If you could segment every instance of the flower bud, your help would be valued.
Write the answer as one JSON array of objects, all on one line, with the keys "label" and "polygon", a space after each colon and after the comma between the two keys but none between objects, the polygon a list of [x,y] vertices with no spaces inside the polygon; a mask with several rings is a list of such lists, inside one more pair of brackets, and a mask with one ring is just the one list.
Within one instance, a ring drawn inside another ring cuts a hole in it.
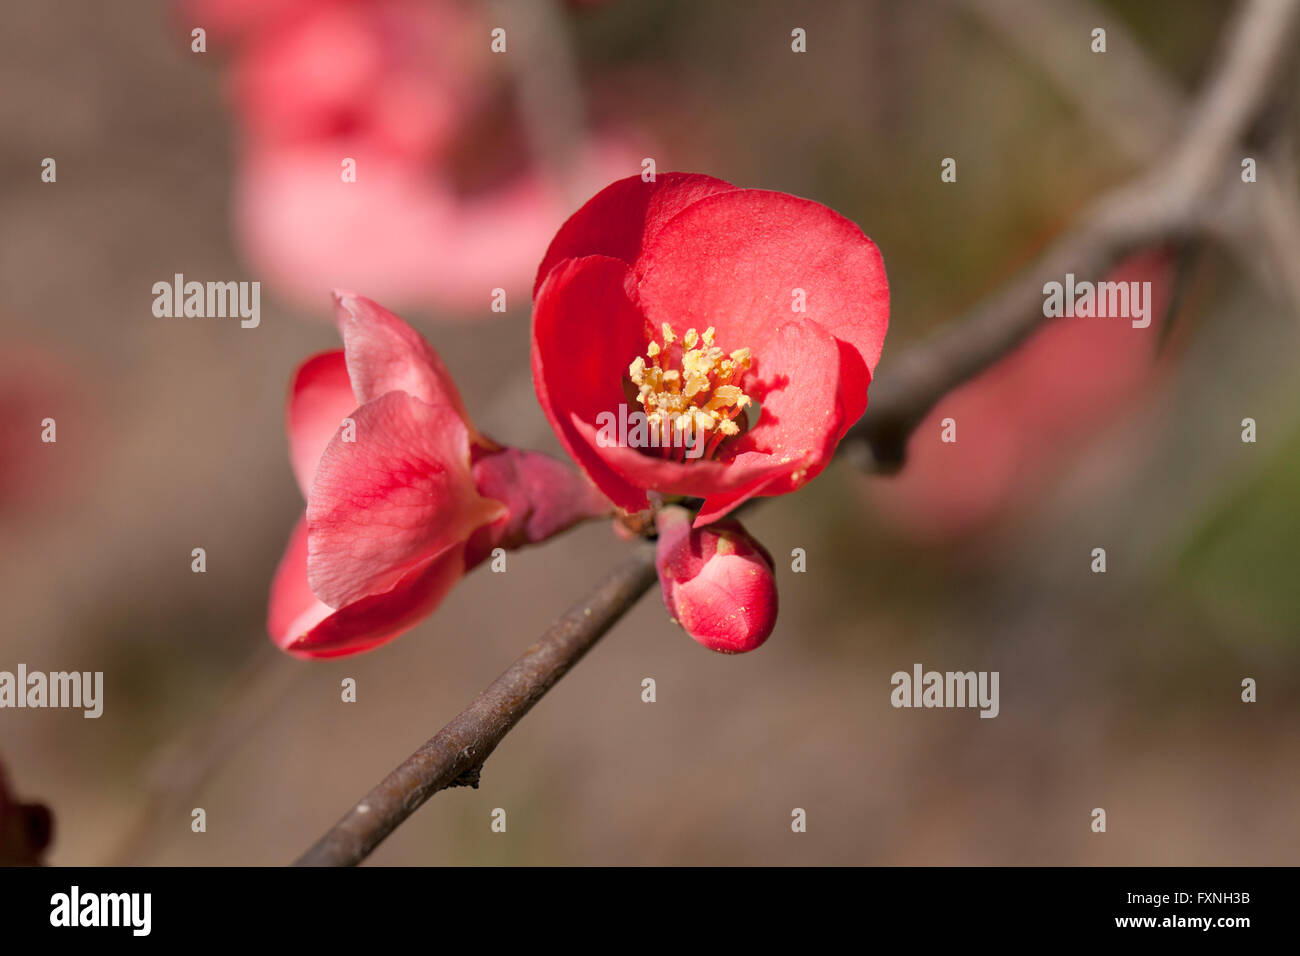
[{"label": "flower bud", "polygon": [[775,624],[778,605],[773,563],[767,551],[734,520],[717,522],[700,529],[692,529],[690,515],[680,507],[664,508],[657,517],[658,537],[656,561],[665,606],[672,617],[699,643],[721,653],[741,653],[755,649],[767,639]]}]

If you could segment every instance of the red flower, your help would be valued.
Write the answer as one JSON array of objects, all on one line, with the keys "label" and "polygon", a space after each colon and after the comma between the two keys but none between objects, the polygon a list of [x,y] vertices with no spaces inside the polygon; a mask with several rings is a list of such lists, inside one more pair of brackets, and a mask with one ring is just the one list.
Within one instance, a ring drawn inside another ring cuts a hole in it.
[{"label": "red flower", "polygon": [[[560,229],[541,264],[535,289],[532,354],[534,380],[541,405],[568,452],[616,505],[633,512],[648,507],[647,491],[705,498],[696,527],[720,518],[750,497],[791,492],[823,470],[844,432],[861,416],[888,324],[888,290],[881,254],[857,226],[822,205],[782,193],[745,189],[702,175],[669,173],[648,184],[636,176],[616,182],[595,196]],[[671,449],[630,447],[601,431],[622,404],[645,416],[669,440],[675,430],[695,430],[704,437],[697,460]]]},{"label": "red flower", "polygon": [[470,421],[455,385],[437,353],[401,319],[366,298],[336,291],[337,314],[345,349],[316,355],[301,366],[293,380],[287,413],[293,470],[308,502],[273,581],[268,621],[271,637],[282,649],[302,657],[331,657],[367,650],[399,635],[432,611],[459,578],[498,547],[515,547],[551,536],[584,517],[605,512],[609,506],[571,469],[541,454],[501,447],[478,433]]},{"label": "red flower", "polygon": [[693,529],[686,510],[669,506],[657,514],[658,537],[656,559],[664,603],[670,615],[698,642],[712,650],[727,653],[740,653],[755,649],[768,638],[776,622],[778,605],[773,562],[768,552],[735,521],[724,521],[703,529]]}]

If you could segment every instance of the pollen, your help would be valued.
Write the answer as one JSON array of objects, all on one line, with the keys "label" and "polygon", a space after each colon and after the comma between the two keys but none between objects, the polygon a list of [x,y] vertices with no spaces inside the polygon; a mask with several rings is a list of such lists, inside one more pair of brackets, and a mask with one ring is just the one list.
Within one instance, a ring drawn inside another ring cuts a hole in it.
[{"label": "pollen", "polygon": [[[677,457],[711,457],[723,440],[741,432],[735,419],[753,400],[742,390],[741,382],[752,361],[750,349],[742,348],[728,353],[715,344],[715,328],[709,327],[701,333],[692,327],[679,337],[668,323],[662,323],[662,344],[653,340],[647,345],[645,357],[638,356],[630,364],[628,374],[659,446],[667,453],[678,452]],[[684,455],[683,436],[693,436],[685,445],[695,449],[703,441],[703,454]],[[681,339],[678,349],[671,347]]]}]

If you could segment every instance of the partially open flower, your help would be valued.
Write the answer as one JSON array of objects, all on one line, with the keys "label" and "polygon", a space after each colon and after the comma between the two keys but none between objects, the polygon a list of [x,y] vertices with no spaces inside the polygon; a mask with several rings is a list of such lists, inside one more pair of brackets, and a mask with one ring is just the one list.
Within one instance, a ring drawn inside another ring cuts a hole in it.
[{"label": "partially open flower", "polygon": [[671,506],[659,512],[656,563],[665,605],[670,615],[697,641],[706,647],[724,653],[739,653],[752,650],[764,643],[775,626],[778,604],[773,562],[767,551],[734,520],[718,522],[703,529],[692,529],[689,514],[682,508]]},{"label": "partially open flower", "polygon": [[[888,288],[880,252],[855,224],[818,203],[776,192],[745,189],[702,175],[667,173],[648,183],[637,176],[618,181],[595,196],[561,228],[540,266],[535,293],[532,353],[534,383],[543,408],[563,445],[603,492],[628,512],[647,508],[647,491],[704,498],[695,526],[715,521],[752,496],[782,494],[800,487],[823,469],[843,434],[862,415],[888,323]],[[639,420],[612,439],[609,424],[625,416]]]},{"label": "partially open flower", "polygon": [[308,504],[272,583],[268,628],[277,646],[300,657],[331,657],[367,650],[400,634],[431,612],[460,577],[499,547],[512,548],[549,537],[585,517],[608,512],[608,504],[576,471],[544,455],[500,446],[480,434],[471,423],[455,385],[438,355],[414,330],[376,303],[350,293],[336,293],[337,314],[346,347],[308,359],[295,375],[287,412],[293,467]]}]

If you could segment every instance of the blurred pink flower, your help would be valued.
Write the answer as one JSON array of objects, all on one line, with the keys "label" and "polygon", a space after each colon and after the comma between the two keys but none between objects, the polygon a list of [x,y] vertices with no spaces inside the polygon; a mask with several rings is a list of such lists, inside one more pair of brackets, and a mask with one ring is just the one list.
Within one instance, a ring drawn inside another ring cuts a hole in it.
[{"label": "blurred pink flower", "polygon": [[[538,258],[569,209],[561,188],[532,171],[479,196],[464,197],[449,183],[406,161],[344,153],[332,146],[248,152],[237,190],[237,228],[248,256],[286,293],[302,302],[317,299],[321,288],[332,284],[375,289],[380,298],[401,302],[426,303],[487,317],[494,287],[524,295]],[[591,146],[587,155],[604,179],[622,175],[631,166],[620,148],[608,144]],[[358,159],[358,181],[346,184],[339,181],[339,155],[352,155]]]},{"label": "blurred pink flower", "polygon": [[[635,169],[638,157],[619,136],[595,136],[573,147],[573,165],[562,181],[528,161],[497,70],[506,62],[489,51],[491,24],[479,6],[455,0],[280,0],[266,5],[198,0],[187,7],[195,23],[212,23],[216,51],[227,40],[234,50],[229,89],[241,132],[234,202],[236,232],[250,262],[283,292],[303,303],[316,303],[323,287],[363,288],[384,301],[430,305],[490,316],[491,289],[525,290],[538,256],[570,208],[570,198]],[[355,181],[344,181],[344,160],[355,161]],[[485,182],[468,186],[467,171]]]},{"label": "blurred pink flower", "polygon": [[246,35],[231,77],[232,96],[247,139],[261,148],[326,142],[347,143],[360,151],[421,161],[440,157],[460,126],[485,95],[482,79],[490,58],[486,32],[474,8],[458,2],[417,0],[319,0],[286,8],[284,14]]},{"label": "blurred pink flower", "polygon": [[[946,396],[915,429],[908,443],[904,469],[896,476],[872,480],[866,487],[881,519],[907,535],[922,540],[942,540],[980,531],[1044,489],[1068,462],[1083,451],[1088,441],[1122,414],[1160,374],[1155,357],[1172,286],[1172,261],[1169,253],[1160,250],[1130,258],[1105,278],[1118,282],[1151,281],[1150,326],[1139,329],[1123,318],[1050,318],[1020,349]],[[956,442],[941,442],[943,421],[955,421]]]},{"label": "blurred pink flower", "polygon": [[[34,502],[49,496],[64,481],[70,481],[86,463],[85,459],[97,427],[85,417],[92,411],[83,393],[80,374],[40,346],[10,340],[2,344],[6,367],[4,376],[0,378],[0,519],[29,512]],[[46,419],[53,419],[53,437],[67,439],[62,442],[43,442]]]}]

